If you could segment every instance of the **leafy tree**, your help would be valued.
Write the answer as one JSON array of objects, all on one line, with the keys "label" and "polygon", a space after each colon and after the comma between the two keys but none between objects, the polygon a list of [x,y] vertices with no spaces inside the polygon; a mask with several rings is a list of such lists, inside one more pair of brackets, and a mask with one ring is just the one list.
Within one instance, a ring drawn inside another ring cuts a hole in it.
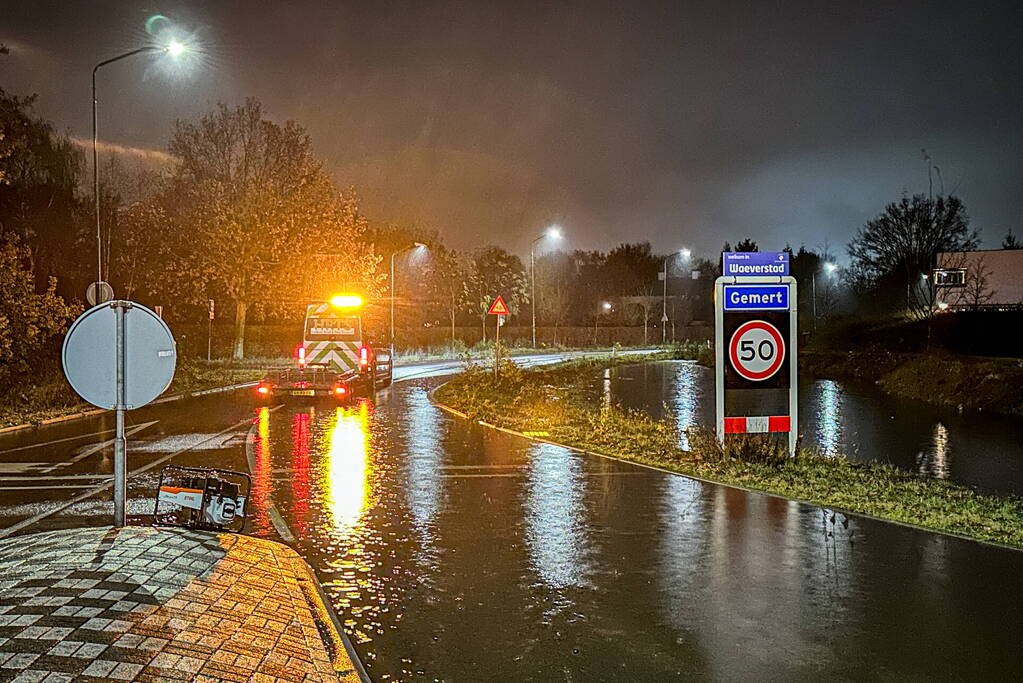
[{"label": "leafy tree", "polygon": [[193,121],[178,121],[168,149],[180,162],[162,200],[172,212],[175,227],[169,275],[180,296],[196,304],[209,296],[228,298],[235,306],[234,358],[243,358],[247,312],[252,305],[272,308],[325,299],[338,288],[357,289],[373,296],[382,281],[376,270],[379,259],[362,240],[367,227],[353,192],[341,194],[312,153],[308,133],[292,121],[279,125],[264,118],[260,103],[251,97],[242,105],[232,109],[221,103],[216,110]]},{"label": "leafy tree", "polygon": [[51,347],[77,312],[56,294],[56,278],[51,278],[45,291],[37,293],[33,274],[29,266],[30,254],[15,235],[8,233],[0,237],[0,382],[7,383],[19,375],[41,367],[44,362],[51,362],[57,349]]},{"label": "leafy tree", "polygon": [[438,242],[432,245],[426,281],[431,302],[443,309],[447,321],[450,325],[452,344],[455,340],[457,317],[463,302],[467,272],[469,267],[463,255],[458,252],[446,248]]},{"label": "leafy tree", "polygon": [[911,197],[903,196],[900,201],[889,204],[881,215],[869,221],[848,245],[848,252],[852,260],[852,270],[856,275],[860,287],[871,289],[889,300],[898,300],[896,293],[905,286],[907,305],[925,315],[930,309],[929,297],[920,296],[921,275],[930,273],[937,253],[974,250],[978,244],[977,232],[969,230],[969,221],[963,204],[957,196],[938,196],[932,199],[921,193]]},{"label": "leafy tree", "polygon": [[652,253],[651,245],[647,242],[640,243],[623,243],[608,252],[603,264],[601,275],[613,293],[618,296],[628,296],[647,295],[652,293],[658,281],[658,273],[662,268],[663,258]]},{"label": "leafy tree", "polygon": [[32,115],[31,110],[36,98],[11,95],[0,89],[0,229],[17,235],[23,248],[28,250],[29,265],[35,276],[36,286],[46,288],[51,276],[73,274],[81,261],[76,246],[87,210],[77,193],[83,167],[82,156],[66,136],[56,134],[51,124]]},{"label": "leafy tree", "polygon": [[559,328],[565,324],[573,303],[572,290],[576,275],[575,263],[570,255],[560,250],[539,256],[536,262],[536,290],[538,319],[544,324],[553,325],[555,334],[554,341],[557,345]]},{"label": "leafy tree", "polygon": [[517,314],[522,305],[528,300],[527,276],[520,259],[501,248],[492,246],[476,251],[468,265],[463,287],[463,306],[466,311],[479,317],[485,339],[486,335],[487,311],[498,295],[502,296],[512,315]]},{"label": "leafy tree", "polygon": [[758,252],[759,250],[758,244],[751,238],[745,238],[745,239],[737,243],[735,247],[735,252]]},{"label": "leafy tree", "polygon": [[1002,243],[1002,249],[1010,250],[1023,249],[1023,243],[1014,234],[1011,229],[1006,235]]}]

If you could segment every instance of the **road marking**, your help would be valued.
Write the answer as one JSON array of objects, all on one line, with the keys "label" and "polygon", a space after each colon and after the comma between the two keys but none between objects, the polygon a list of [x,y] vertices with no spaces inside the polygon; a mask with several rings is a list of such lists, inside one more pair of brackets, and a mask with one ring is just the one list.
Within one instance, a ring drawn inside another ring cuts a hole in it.
[{"label": "road marking", "polygon": [[[51,472],[56,469],[72,465],[114,444],[114,440],[112,439],[94,445],[66,462],[55,463],[49,467],[41,469],[41,472],[46,473]],[[139,424],[125,431],[125,437],[131,436],[140,431],[158,422],[158,420],[154,420],[149,422]]]},{"label": "road marking", "polygon": [[80,439],[112,433],[116,430],[109,429],[96,432],[57,439],[46,442],[39,442],[12,448],[0,450],[0,455],[20,451],[43,447]]},{"label": "road marking", "polygon": [[47,485],[21,486],[6,486],[0,487],[0,492],[13,491],[48,490],[51,490],[55,488],[64,489],[83,489],[95,487],[95,484],[65,484],[57,486]]},{"label": "road marking", "polygon": [[[91,490],[77,496],[49,510],[33,516],[4,529],[0,530],[0,538],[4,538],[18,531],[66,509],[72,505],[87,499],[113,486],[113,480],[104,484],[95,487]],[[128,473],[126,479],[130,478],[149,470],[201,444],[197,443],[191,446],[169,454]],[[251,421],[252,417],[248,417],[209,437],[216,438],[233,430],[239,429]],[[156,421],[139,426],[140,428],[151,425]],[[271,411],[277,409],[272,407]]]},{"label": "road marking", "polygon": [[38,474],[27,476],[0,476],[0,483],[10,481],[57,481],[102,478],[112,476],[109,472],[99,474],[87,474],[57,475],[45,476]]}]

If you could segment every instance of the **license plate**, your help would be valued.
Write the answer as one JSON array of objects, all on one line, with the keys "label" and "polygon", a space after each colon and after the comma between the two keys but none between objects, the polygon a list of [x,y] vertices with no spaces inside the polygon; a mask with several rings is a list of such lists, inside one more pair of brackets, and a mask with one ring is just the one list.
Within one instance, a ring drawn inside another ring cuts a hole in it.
[{"label": "license plate", "polygon": [[296,396],[314,396],[316,391],[309,389],[307,390],[291,390],[291,395]]}]

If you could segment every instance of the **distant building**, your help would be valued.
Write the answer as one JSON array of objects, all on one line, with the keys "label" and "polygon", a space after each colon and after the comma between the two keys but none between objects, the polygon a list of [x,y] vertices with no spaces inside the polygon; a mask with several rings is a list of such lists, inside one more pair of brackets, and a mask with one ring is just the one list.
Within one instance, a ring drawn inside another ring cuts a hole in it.
[{"label": "distant building", "polygon": [[987,250],[964,252],[938,253],[937,266],[933,273],[934,297],[936,307],[941,310],[971,310],[986,309],[1005,310],[1023,307],[1023,249],[1017,250]]}]

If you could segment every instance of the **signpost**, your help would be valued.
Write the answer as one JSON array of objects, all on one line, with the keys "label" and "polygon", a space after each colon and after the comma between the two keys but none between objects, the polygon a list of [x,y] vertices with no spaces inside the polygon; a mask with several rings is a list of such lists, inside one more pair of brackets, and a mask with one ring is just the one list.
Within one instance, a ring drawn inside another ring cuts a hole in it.
[{"label": "signpost", "polygon": [[176,348],[173,336],[165,322],[149,309],[135,302],[116,300],[95,306],[84,313],[71,325],[62,346],[62,361],[65,374],[72,387],[86,401],[101,408],[116,411],[114,450],[114,525],[121,528],[125,522],[126,478],[126,448],[124,426],[124,412],[148,404],[167,389],[173,377],[176,363]]},{"label": "signpost", "polygon": [[790,454],[794,456],[798,436],[797,413],[797,296],[795,279],[788,275],[788,254],[784,252],[770,253],[724,253],[724,276],[717,279],[715,285],[716,422],[718,439],[723,445],[726,435],[749,433],[787,433]]},{"label": "signpost", "polygon": [[497,374],[500,357],[500,345],[499,343],[500,329],[503,323],[503,317],[509,315],[510,311],[504,301],[502,296],[498,296],[488,310],[488,314],[497,316],[497,320],[495,328],[495,350],[494,373]]},{"label": "signpost", "polygon": [[114,299],[114,293],[110,284],[104,281],[92,282],[87,288],[86,295],[86,301],[91,307]]}]

